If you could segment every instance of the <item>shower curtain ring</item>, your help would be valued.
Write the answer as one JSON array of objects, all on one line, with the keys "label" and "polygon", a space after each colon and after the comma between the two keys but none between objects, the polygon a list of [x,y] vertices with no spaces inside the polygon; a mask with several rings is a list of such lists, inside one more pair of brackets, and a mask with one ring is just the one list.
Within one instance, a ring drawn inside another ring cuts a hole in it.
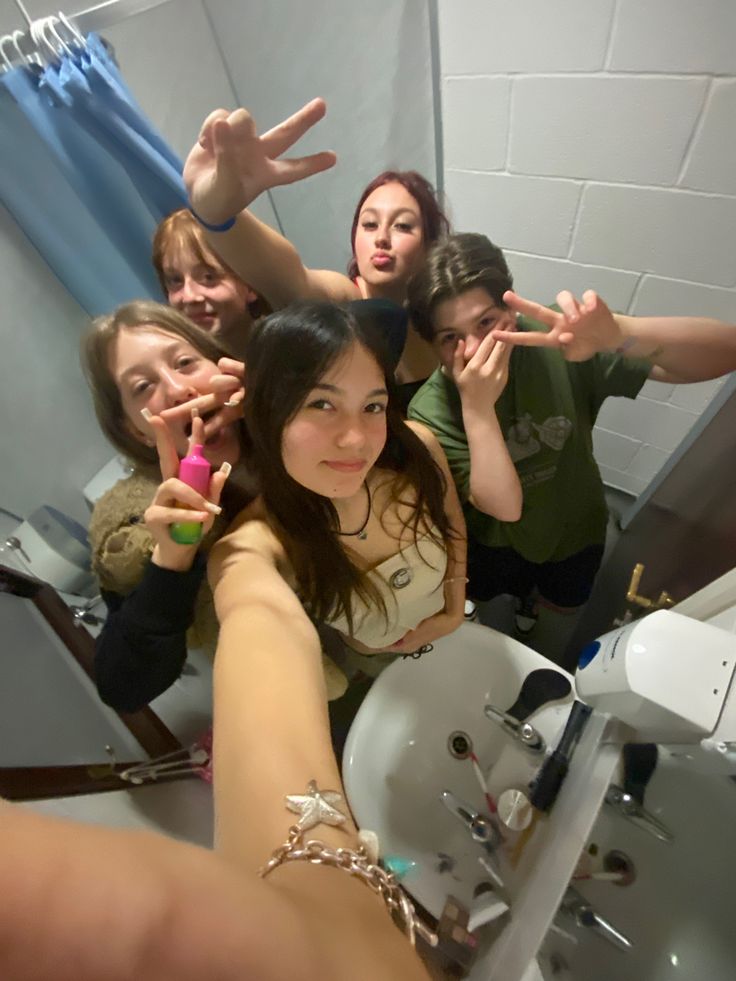
[{"label": "shower curtain ring", "polygon": [[[61,36],[56,25],[61,22],[58,17],[50,16],[47,26],[51,33],[63,50],[69,57],[73,57],[73,52],[71,48]],[[57,49],[57,54],[60,53]]]},{"label": "shower curtain ring", "polygon": [[4,71],[6,72],[12,70],[12,63],[5,52],[4,47],[6,43],[12,42],[13,39],[11,35],[5,35],[0,38],[0,55],[4,63]]},{"label": "shower curtain ring", "polygon": [[79,30],[74,24],[63,12],[59,11],[58,13],[58,17],[61,23],[66,29],[72,37],[73,40],[77,42],[83,51],[86,47],[85,38]]},{"label": "shower curtain ring", "polygon": [[48,39],[45,32],[48,22],[51,18],[45,17],[32,22],[30,29],[31,37],[36,45],[37,51],[40,57],[41,46],[44,46],[51,55],[53,60],[58,59],[58,51]]}]

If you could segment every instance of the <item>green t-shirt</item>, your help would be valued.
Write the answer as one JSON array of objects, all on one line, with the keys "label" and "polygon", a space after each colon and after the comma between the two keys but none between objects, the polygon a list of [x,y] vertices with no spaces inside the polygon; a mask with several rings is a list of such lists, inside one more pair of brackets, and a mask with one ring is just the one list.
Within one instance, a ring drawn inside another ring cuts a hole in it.
[{"label": "green t-shirt", "polygon": [[[436,435],[445,452],[464,507],[469,534],[484,545],[510,547],[532,562],[560,561],[593,544],[605,542],[607,514],[602,481],[593,453],[592,430],[604,399],[609,396],[636,397],[651,370],[650,362],[601,353],[584,362],[567,362],[556,348],[514,347],[511,357],[508,383],[495,407],[508,450],[516,467],[523,490],[523,509],[519,522],[502,522],[469,505],[470,453],[464,429],[460,396],[455,384],[438,368],[411,401],[408,416],[427,425]],[[518,330],[545,331],[545,327],[529,318],[518,317]]]}]

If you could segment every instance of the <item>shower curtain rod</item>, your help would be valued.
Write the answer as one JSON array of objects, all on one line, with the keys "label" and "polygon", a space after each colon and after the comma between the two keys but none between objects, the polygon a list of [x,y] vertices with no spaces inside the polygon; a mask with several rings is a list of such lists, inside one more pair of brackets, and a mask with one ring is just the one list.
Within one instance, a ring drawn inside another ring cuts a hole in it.
[{"label": "shower curtain rod", "polygon": [[[83,35],[92,32],[98,32],[138,14],[148,11],[173,0],[102,0],[104,1],[67,16]],[[24,28],[5,35],[0,40],[0,49],[5,67],[20,65],[37,47],[32,39],[30,29],[33,24],[46,19],[42,18],[32,19],[21,0],[15,0],[15,4],[26,23]]]},{"label": "shower curtain rod", "polygon": [[[81,33],[97,32],[137,14],[143,13],[173,0],[104,0],[95,5],[67,15]],[[33,22],[21,0],[15,0],[15,4],[26,22],[26,26],[22,29],[24,37],[19,39],[22,45],[26,37],[30,43],[29,28]]]},{"label": "shower curtain rod", "polygon": [[166,3],[172,2],[172,0],[105,0],[105,1],[71,15],[71,19],[82,33],[97,32],[137,14],[142,13]]}]

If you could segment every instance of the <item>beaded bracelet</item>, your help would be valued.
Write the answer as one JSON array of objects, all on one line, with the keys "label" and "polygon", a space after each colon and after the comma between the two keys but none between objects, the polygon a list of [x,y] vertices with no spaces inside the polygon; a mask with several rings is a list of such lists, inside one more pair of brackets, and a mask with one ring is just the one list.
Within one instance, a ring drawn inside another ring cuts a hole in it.
[{"label": "beaded bracelet", "polygon": [[213,224],[209,223],[196,213],[196,212],[190,204],[189,210],[192,215],[199,224],[206,229],[213,232],[224,232],[230,229],[235,225],[236,217],[233,217],[220,224]]}]

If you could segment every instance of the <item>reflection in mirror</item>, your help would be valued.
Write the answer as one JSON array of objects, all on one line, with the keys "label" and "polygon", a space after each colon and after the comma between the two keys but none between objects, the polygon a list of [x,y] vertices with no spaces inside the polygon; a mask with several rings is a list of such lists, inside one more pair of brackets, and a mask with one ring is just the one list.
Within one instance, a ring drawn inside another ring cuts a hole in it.
[{"label": "reflection in mirror", "polygon": [[[336,150],[342,165],[306,184],[276,189],[255,206],[259,217],[293,241],[309,267],[346,269],[350,254],[349,229],[359,190],[385,168],[416,169],[434,183],[437,178],[429,5],[406,0],[371,9],[354,4],[335,4],[304,5],[298,2],[241,4],[232,0],[202,6],[197,0],[171,0],[156,4],[113,3],[80,23],[84,31],[99,30],[113,48],[125,83],[172,153],[181,161],[190,148],[204,117],[215,107],[245,105],[252,109],[259,126],[265,130],[293,112],[310,96],[324,95],[331,107],[319,133],[299,144],[300,154],[328,147]],[[115,258],[112,229],[95,208],[83,205],[79,186],[51,195],[57,177],[53,161],[37,138],[28,151],[2,160],[0,218],[3,279],[13,316],[3,322],[2,399],[6,409],[25,401],[23,434],[3,432],[0,445],[11,481],[4,486],[0,504],[23,517],[34,507],[48,502],[86,525],[90,512],[78,493],[112,456],[91,415],[88,396],[80,382],[76,345],[89,313],[102,314],[124,301],[142,296],[164,299],[150,263],[151,235],[158,219],[184,202],[174,202],[154,216],[148,206],[130,204],[125,220],[132,214],[149,230],[136,254],[136,276],[150,270],[150,287],[133,286],[113,296],[76,300],[58,279],[60,264],[68,260],[74,274],[94,289],[130,276],[130,261]],[[3,129],[16,134],[16,146],[31,140],[30,126],[2,93]],[[38,258],[38,235],[57,229],[56,252],[50,266]],[[24,400],[21,378],[32,363],[40,390],[33,401]],[[44,215],[29,233],[23,215],[41,201]],[[116,187],[115,194],[104,194],[105,207],[124,193]],[[16,329],[20,322],[34,323],[33,331]],[[381,37],[381,45],[365,44],[370,37]],[[0,90],[8,79],[0,74]]]},{"label": "reflection in mirror", "polygon": [[[217,298],[193,299],[192,284],[174,262],[154,272],[149,247],[158,220],[186,204],[178,170],[212,108],[247,106],[262,134],[314,96],[325,97],[328,112],[296,146],[299,155],[334,149],[338,165],[290,186],[271,186],[248,204],[257,218],[296,247],[300,271],[345,273],[351,256],[350,228],[362,190],[384,169],[416,170],[447,195],[447,213],[456,231],[481,233],[503,249],[518,295],[551,305],[561,290],[595,290],[621,317],[681,316],[733,322],[736,296],[735,72],[732,49],[733,11],[719,0],[673,5],[660,0],[571,0],[567,5],[401,0],[375,5],[319,0],[206,0],[120,0],[79,26],[99,29],[119,62],[122,77],[163,139],[157,178],[138,199],[103,177],[96,146],[80,141],[99,183],[76,171],[58,193],[59,170],[11,94],[13,75],[0,75],[0,130],[11,135],[0,163],[0,274],[5,314],[2,324],[0,541],[18,539],[17,553],[32,555],[17,529],[47,507],[88,528],[91,508],[129,467],[98,429],[77,363],[78,338],[89,318],[135,297],[165,298],[207,329],[225,329]],[[734,382],[709,373],[699,380],[652,376],[633,399],[608,398],[585,434],[618,520],[608,522],[610,552],[582,621],[562,626],[558,609],[540,613],[529,590],[490,584],[501,595],[517,591],[519,602],[488,600],[480,616],[572,667],[580,647],[623,613],[623,593],[633,562],[646,562],[648,594],[666,591],[679,600],[733,565]],[[176,738],[148,711],[120,717],[105,709],[69,649],[79,650],[88,671],[93,642],[54,594],[7,573],[22,595],[0,594],[4,649],[0,796],[67,795],[123,785],[111,772],[104,747],[113,747],[116,774],[130,763],[189,745],[194,734],[173,726]],[[500,436],[514,463],[529,463],[526,499],[551,476],[532,460],[553,457],[571,436],[567,406],[544,407],[539,416],[522,405],[509,408]],[[216,271],[218,288],[234,270],[253,314],[292,299],[281,275],[261,283],[253,255],[217,232],[221,260],[204,250],[197,287]],[[576,531],[591,497],[573,473],[565,490],[569,530]],[[338,280],[346,298],[370,292],[360,269]],[[159,480],[149,477],[148,498],[125,518],[134,535]],[[421,382],[435,365],[403,364],[403,382]],[[379,277],[391,251],[375,243],[367,257]],[[48,550],[51,564],[78,553],[68,539]],[[200,733],[206,723],[211,693],[203,684],[196,720]],[[94,592],[75,581],[69,603],[82,607]],[[457,335],[461,318],[456,305],[438,325]],[[190,653],[198,684],[209,673],[209,660]],[[578,608],[585,597],[556,593],[557,606]],[[16,28],[15,11],[6,3],[4,32]],[[17,711],[25,701],[39,706],[39,718]],[[180,681],[168,691],[175,702],[185,699]],[[610,347],[635,354],[622,335]],[[699,336],[687,337],[695,364]],[[471,533],[479,520],[468,507]],[[507,544],[488,535],[488,547]],[[86,553],[70,565],[85,568]],[[243,353],[236,338],[228,352]]]},{"label": "reflection in mirror", "polygon": [[[277,8],[268,3],[250,4],[247,13],[236,3],[212,4],[207,11],[191,0],[156,3],[121,2],[76,20],[82,31],[99,30],[106,40],[93,51],[100,61],[113,48],[124,80],[166,142],[156,186],[147,187],[142,203],[115,187],[99,164],[99,147],[81,144],[95,164],[94,175],[61,173],[69,183],[58,193],[59,167],[12,95],[17,76],[8,71],[0,79],[2,129],[14,132],[16,154],[4,156],[0,170],[2,271],[14,317],[3,320],[2,400],[7,418],[22,407],[23,426],[5,427],[0,438],[4,474],[1,498],[3,537],[13,537],[33,509],[49,506],[86,528],[93,505],[116,481],[128,476],[128,460],[114,454],[98,428],[78,368],[77,343],[91,313],[103,313],[122,300],[145,295],[163,299],[150,258],[150,242],[157,220],[184,203],[165,168],[189,148],[205,113],[214,106],[247,103],[266,127],[297,108],[305,93],[323,94],[330,100],[330,114],[319,137],[337,150],[343,166],[324,176],[319,194],[311,193],[311,186],[278,189],[255,205],[259,216],[295,241],[306,261],[318,267],[346,268],[350,253],[349,228],[359,189],[388,166],[414,168],[436,181],[434,91],[431,68],[431,6],[407,0],[378,11],[340,5],[338,45],[329,32],[312,30],[316,18],[326,24],[336,13],[293,3]],[[179,714],[182,738],[193,739],[206,723],[201,707],[210,695],[206,661],[194,650],[171,700],[191,698],[196,707]],[[55,544],[36,574],[53,580],[72,606],[84,607],[87,592],[69,578],[46,573],[68,546]],[[250,42],[248,59],[231,37],[256,23],[270,44]],[[126,238],[129,221],[136,221],[146,234]],[[55,58],[46,44],[38,57],[48,66]],[[32,399],[23,380],[29,371],[35,376]],[[116,757],[124,762],[136,756],[116,745]],[[364,43],[375,31],[383,38],[380,47]],[[19,50],[27,56],[34,45],[21,37]],[[79,567],[89,567],[92,556],[86,548]],[[74,52],[78,44],[55,23]],[[69,155],[80,141],[67,134]],[[109,121],[102,113],[88,132]],[[276,63],[289,67],[287,72],[273,72]],[[293,51],[293,37],[301,37],[299,51]],[[172,103],[170,92],[187,93]],[[343,84],[349,64],[351,86]],[[15,330],[22,321],[34,329]],[[2,11],[8,23],[16,12]]]},{"label": "reflection in mirror", "polygon": [[16,800],[30,800],[120,789],[127,783],[117,775],[135,764],[142,754],[152,757],[182,750],[178,741],[150,708],[121,717],[101,704],[92,681],[94,642],[85,629],[78,625],[65,604],[49,586],[4,566],[0,566],[0,628],[3,638],[2,685],[0,689],[0,797]]},{"label": "reflection in mirror", "polygon": [[[628,2],[613,20],[610,0],[584,25],[554,14],[530,24],[523,12],[493,6],[454,17],[447,4],[396,3],[388,10],[341,9],[338,44],[328,32],[313,30],[316,9],[285,2],[251,4],[247,25],[269,44],[248,42],[248,58],[242,58],[243,10],[227,0],[209,4],[206,19],[199,3],[175,0],[157,4],[116,4],[102,14],[79,19],[82,29],[99,28],[115,51],[124,78],[173,151],[183,158],[205,114],[215,105],[248,105],[261,131],[293,111],[304,94],[324,94],[329,115],[298,146],[304,154],[333,146],[340,164],[304,184],[274,188],[253,202],[255,213],[294,243],[308,268],[345,269],[349,256],[348,229],[360,189],[384,166],[413,167],[447,189],[454,227],[485,232],[504,247],[519,293],[548,302],[561,287],[597,289],[611,307],[631,313],[706,314],[730,319],[734,290],[722,257],[729,254],[733,186],[716,140],[731,97],[716,10],[697,50],[646,44],[653,25]],[[22,400],[18,385],[28,363],[38,372],[36,402],[25,405],[24,438],[5,432],[11,484],[0,503],[24,517],[30,503],[51,503],[86,524],[89,514],[79,492],[109,455],[95,427],[71,355],[70,334],[75,335],[84,316],[27,247],[15,224],[6,219],[6,243],[14,282],[38,281],[31,330],[15,331],[9,341],[3,397],[13,406]],[[716,380],[677,388],[649,381],[635,404],[609,399],[593,432],[596,457],[606,483],[622,494],[618,505],[624,512],[665,463],[671,467],[679,440],[702,424],[721,383]],[[524,50],[487,53],[476,39],[501,33],[525,36]],[[691,239],[673,232],[687,225],[710,228],[695,256]],[[28,321],[28,291],[12,288],[9,305]],[[89,494],[91,501],[122,471],[114,463]],[[23,210],[12,194],[8,172],[3,200],[19,221]],[[152,272],[139,247],[133,265],[147,278]],[[164,93],[186,90],[188,98],[172,106]],[[588,119],[586,140],[576,141],[578,118]],[[91,242],[79,208],[78,241]],[[322,24],[332,25],[331,6],[322,4]],[[382,37],[381,56],[364,40]],[[15,114],[14,131],[25,133],[28,124]],[[443,114],[441,131],[436,96],[441,86]],[[28,185],[32,174],[25,168],[15,172]],[[297,31],[285,36],[280,27],[287,20]],[[44,452],[27,453],[27,445],[44,446]],[[679,13],[685,35],[689,13]],[[73,448],[64,449],[74,428]]]}]

